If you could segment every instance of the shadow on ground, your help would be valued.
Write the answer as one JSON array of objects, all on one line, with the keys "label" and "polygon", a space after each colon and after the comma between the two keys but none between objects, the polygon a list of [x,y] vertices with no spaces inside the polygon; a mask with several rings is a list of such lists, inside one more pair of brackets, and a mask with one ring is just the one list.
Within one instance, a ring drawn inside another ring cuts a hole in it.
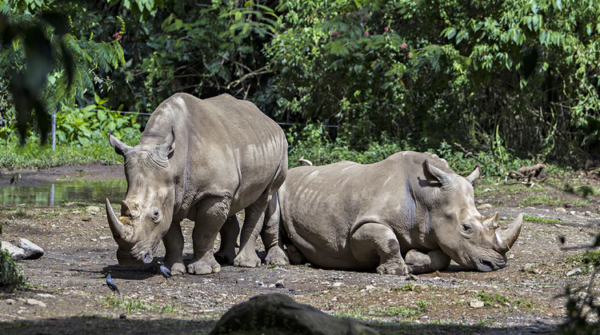
[{"label": "shadow on ground", "polygon": [[[32,321],[0,322],[0,334],[84,334],[88,335],[103,334],[159,334],[163,335],[174,334],[208,334],[218,320],[187,320],[171,319],[137,320],[88,316],[66,318],[46,319]],[[443,325],[396,323],[365,323],[384,335],[389,334],[484,334],[488,335],[497,334],[538,334],[551,333],[554,329],[547,325],[540,325],[522,326],[511,328],[499,328],[483,326],[455,325]],[[276,334],[280,335],[289,334],[283,332],[258,330],[250,334]]]}]

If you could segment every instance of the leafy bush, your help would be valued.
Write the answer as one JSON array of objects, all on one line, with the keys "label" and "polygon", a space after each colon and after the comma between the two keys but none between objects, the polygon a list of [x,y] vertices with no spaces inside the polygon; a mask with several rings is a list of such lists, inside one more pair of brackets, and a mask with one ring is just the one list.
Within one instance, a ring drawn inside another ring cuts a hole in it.
[{"label": "leafy bush", "polygon": [[26,280],[23,275],[20,271],[18,265],[11,259],[10,255],[7,251],[1,250],[2,243],[0,240],[0,288],[4,288],[8,289],[19,288],[26,284]]}]

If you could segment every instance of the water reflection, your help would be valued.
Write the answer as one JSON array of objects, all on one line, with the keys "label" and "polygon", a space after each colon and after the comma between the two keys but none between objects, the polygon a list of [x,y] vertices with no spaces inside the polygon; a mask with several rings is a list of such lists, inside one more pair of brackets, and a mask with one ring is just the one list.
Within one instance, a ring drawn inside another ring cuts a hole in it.
[{"label": "water reflection", "polygon": [[8,186],[0,188],[0,204],[22,204],[44,206],[51,205],[59,205],[70,202],[103,203],[107,197],[112,203],[118,203],[125,198],[128,183],[124,180],[91,181],[79,180],[68,182],[51,184],[36,186]]}]

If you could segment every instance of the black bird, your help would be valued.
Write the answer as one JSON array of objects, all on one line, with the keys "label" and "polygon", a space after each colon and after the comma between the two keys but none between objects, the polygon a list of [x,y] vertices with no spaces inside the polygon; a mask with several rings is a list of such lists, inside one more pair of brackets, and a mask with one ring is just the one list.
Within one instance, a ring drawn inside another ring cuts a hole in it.
[{"label": "black bird", "polygon": [[113,296],[115,291],[120,295],[120,292],[117,286],[113,280],[110,273],[109,271],[106,277],[106,283],[109,288],[110,288],[112,292],[110,296],[111,297]]},{"label": "black bird", "polygon": [[164,263],[158,262],[159,266],[160,264],[159,271],[165,279],[165,281],[162,285],[167,284],[168,280],[168,279],[172,278],[171,271],[163,264]]}]

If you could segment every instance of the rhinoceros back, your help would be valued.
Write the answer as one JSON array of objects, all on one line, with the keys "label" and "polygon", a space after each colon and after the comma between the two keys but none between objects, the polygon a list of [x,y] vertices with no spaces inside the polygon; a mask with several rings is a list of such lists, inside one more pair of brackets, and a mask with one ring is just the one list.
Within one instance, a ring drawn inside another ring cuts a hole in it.
[{"label": "rhinoceros back", "polygon": [[287,143],[284,132],[277,124],[250,102],[236,99],[226,94],[202,100],[188,94],[179,93],[172,96],[163,102],[152,115],[139,144],[158,145],[173,126],[176,136],[176,149],[170,162],[173,173],[178,175],[176,188],[177,202],[180,208],[185,210],[205,196],[231,196],[231,212],[237,212],[255,201],[267,188],[272,182],[278,170],[287,168]]}]

